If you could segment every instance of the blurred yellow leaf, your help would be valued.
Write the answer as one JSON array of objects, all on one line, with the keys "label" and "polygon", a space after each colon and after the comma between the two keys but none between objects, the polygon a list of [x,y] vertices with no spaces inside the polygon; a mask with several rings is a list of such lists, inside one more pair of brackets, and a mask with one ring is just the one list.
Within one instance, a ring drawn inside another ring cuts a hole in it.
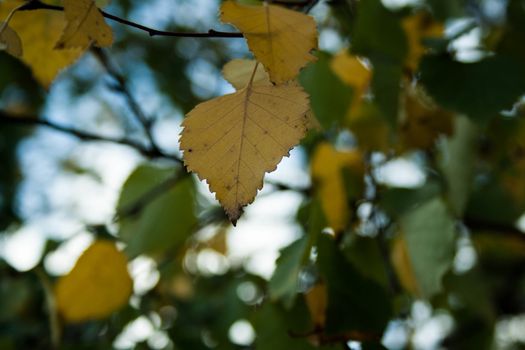
[{"label": "blurred yellow leaf", "polygon": [[427,12],[419,12],[406,18],[401,22],[407,38],[408,46],[408,53],[406,61],[406,66],[413,71],[414,71],[418,68],[420,59],[426,53],[426,48],[423,44],[422,40],[426,38],[438,38],[442,36],[444,31],[444,27],[442,23],[436,22]]},{"label": "blurred yellow leaf", "polygon": [[[20,11],[15,13],[9,24],[14,31],[19,35],[24,49],[21,60],[31,68],[36,79],[44,86],[48,87],[60,71],[71,64],[80,57],[83,51],[78,49],[62,50],[55,50],[54,47],[60,36],[66,24],[63,12],[48,10],[39,10],[37,11]],[[8,0],[0,3],[0,18],[6,18],[11,10],[23,3],[22,1],[14,0]]]},{"label": "blurred yellow leaf", "polygon": [[93,0],[64,0],[64,9],[67,25],[56,45],[57,49],[72,48],[80,48],[85,49],[92,45],[103,47],[111,46],[113,42],[113,34],[111,29],[106,23],[98,8]]},{"label": "blurred yellow leaf", "polygon": [[322,207],[329,225],[333,228],[335,232],[340,232],[345,228],[349,221],[351,211],[348,204],[347,191],[343,174],[343,170],[347,169],[354,173],[361,179],[364,173],[362,154],[357,151],[339,151],[335,149],[328,143],[321,143],[315,151],[312,160],[311,168],[312,176],[317,185]]},{"label": "blurred yellow leaf", "polygon": [[393,244],[391,252],[391,260],[399,280],[402,286],[408,291],[414,295],[421,295],[420,290],[409,258],[407,246],[405,241],[403,237],[398,237],[393,240]]},{"label": "blurred yellow leaf", "polygon": [[425,96],[417,92],[413,93],[409,92],[405,98],[405,119],[401,125],[401,134],[402,142],[404,147],[410,149],[416,148],[425,149],[431,148],[435,143],[436,139],[441,135],[451,135],[453,130],[453,117],[452,113],[446,111],[425,100]]},{"label": "blurred yellow leaf", "polygon": [[305,134],[308,122],[306,114],[309,107],[307,94],[298,86],[264,86],[248,84],[244,89],[200,104],[188,113],[184,122],[180,141],[184,156],[185,164],[190,171],[196,172],[201,180],[206,180],[232,222],[236,222],[242,212],[242,208],[252,202],[258,190],[262,188],[265,173],[275,170],[282,157],[288,154],[289,150],[296,145]]},{"label": "blurred yellow leaf", "polygon": [[[247,59],[235,59],[225,64],[222,71],[224,78],[235,87],[237,91],[247,86],[254,69],[256,62],[255,60]],[[254,75],[252,84],[255,85],[271,86],[272,84],[263,66],[259,64]]]},{"label": "blurred yellow leaf", "polygon": [[79,322],[94,319],[100,319],[106,317],[126,304],[132,292],[132,281],[127,269],[127,257],[117,249],[114,243],[106,240],[98,240],[93,243],[80,257],[69,274],[60,278],[57,283],[55,291],[57,306],[58,310],[65,320],[69,322]]},{"label": "blurred yellow leaf", "polygon": [[306,303],[310,313],[312,321],[315,327],[323,328],[325,324],[326,320],[327,296],[327,289],[325,284],[316,284],[305,294]]},{"label": "blurred yellow leaf", "polygon": [[233,1],[226,1],[221,8],[221,19],[225,22],[233,24],[242,32],[248,43],[249,48],[254,54],[256,59],[262,63],[269,74],[271,81],[278,84],[294,79],[297,75],[300,69],[316,58],[309,52],[317,47],[317,33],[315,21],[310,16],[274,5],[257,6],[240,4]]},{"label": "blurred yellow leaf", "polygon": [[23,53],[22,45],[21,40],[17,33],[9,26],[8,26],[6,22],[0,22],[0,50],[4,50],[10,54],[16,57],[21,57]]},{"label": "blurred yellow leaf", "polygon": [[346,124],[358,141],[359,147],[361,150],[372,151],[387,151],[390,146],[390,141],[389,139],[391,130],[387,120],[383,117],[374,104],[364,102],[360,104],[354,113],[350,110],[346,117]]},{"label": "blurred yellow leaf", "polygon": [[351,113],[355,112],[367,89],[371,81],[372,73],[356,56],[350,55],[346,49],[340,51],[337,55],[335,55],[331,62],[331,68],[340,79],[346,84],[352,87],[354,92],[350,109]]}]

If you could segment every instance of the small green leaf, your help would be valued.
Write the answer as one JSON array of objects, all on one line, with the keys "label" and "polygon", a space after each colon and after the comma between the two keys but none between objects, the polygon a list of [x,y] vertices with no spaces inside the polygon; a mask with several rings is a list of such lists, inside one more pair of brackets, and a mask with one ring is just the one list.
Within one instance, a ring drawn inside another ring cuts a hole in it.
[{"label": "small green leaf", "polygon": [[402,217],[400,222],[402,231],[407,245],[409,258],[422,296],[428,298],[440,292],[442,288],[442,279],[444,275],[450,268],[453,260],[455,249],[455,235],[454,222],[443,201],[439,198],[435,198],[423,204],[417,208],[407,213]]}]

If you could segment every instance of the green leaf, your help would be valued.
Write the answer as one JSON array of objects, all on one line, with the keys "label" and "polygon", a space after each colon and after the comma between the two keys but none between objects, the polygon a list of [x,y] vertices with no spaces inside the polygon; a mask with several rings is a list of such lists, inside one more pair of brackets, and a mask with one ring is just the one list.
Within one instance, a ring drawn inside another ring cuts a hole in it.
[{"label": "green leaf", "polygon": [[369,0],[359,2],[357,13],[358,14],[353,28],[352,47],[352,52],[362,55],[380,59],[401,65],[406,57],[408,50],[408,46],[405,33],[402,28],[399,17],[394,13],[385,8],[380,0]]},{"label": "green leaf", "polygon": [[420,66],[421,74],[421,81],[435,101],[444,107],[457,112],[464,113],[474,121],[485,122],[494,117],[501,111],[511,109],[513,105],[525,91],[525,65],[505,56],[495,55],[474,63],[463,63],[455,61],[447,55],[429,56],[424,58]]},{"label": "green leaf", "polygon": [[299,78],[301,84],[309,95],[312,109],[320,124],[325,128],[331,128],[334,124],[338,124],[343,120],[346,115],[352,100],[353,90],[351,87],[343,83],[332,70],[330,66],[331,56],[321,51],[318,55],[318,61],[309,65],[301,71]]},{"label": "green leaf", "polygon": [[441,191],[441,186],[435,181],[429,181],[421,187],[413,189],[403,188],[388,188],[381,192],[380,201],[379,203],[382,209],[388,214],[394,217],[398,217],[412,210],[418,206],[439,194]]},{"label": "green leaf", "polygon": [[326,319],[326,334],[333,334],[352,331],[360,332],[370,335],[380,336],[386,326],[391,315],[391,304],[386,291],[378,284],[360,274],[353,265],[344,256],[336,244],[333,238],[324,234],[319,237],[318,244],[318,263],[320,271],[327,285],[328,301]]},{"label": "green leaf", "polygon": [[441,160],[441,167],[448,185],[447,194],[453,213],[459,217],[463,214],[470,194],[475,162],[477,141],[479,136],[479,130],[474,123],[464,117],[457,117],[454,134],[444,143],[444,154]]},{"label": "green leaf", "polygon": [[373,74],[371,86],[375,101],[378,107],[392,125],[395,125],[398,116],[399,104],[400,81],[404,62],[408,52],[408,45],[406,36],[398,16],[385,8],[380,0],[359,1],[356,21],[353,29],[352,46],[352,51],[357,54],[369,57],[373,67]]},{"label": "green leaf", "polygon": [[273,275],[268,285],[270,298],[273,300],[281,299],[286,307],[291,307],[297,293],[298,281],[298,276],[302,266],[309,243],[308,237],[304,236],[283,249],[276,263],[277,265]]},{"label": "green leaf", "polygon": [[450,268],[453,260],[455,249],[455,235],[454,222],[443,201],[439,198],[435,198],[423,204],[417,208],[405,214],[400,221],[401,229],[405,239],[407,246],[409,258],[422,296],[428,298],[440,292],[442,288],[442,279],[444,275]]},{"label": "green leaf", "polygon": [[[130,256],[146,253],[152,254],[161,253],[169,249],[173,249],[182,244],[195,228],[197,222],[193,207],[195,191],[193,181],[190,176],[179,179],[170,189],[152,199],[146,206],[141,208],[140,212],[123,217],[120,223],[120,236],[127,245],[126,250]],[[175,174],[173,168],[163,168],[150,165],[144,165],[138,167],[130,176],[124,184],[117,207],[118,212],[125,210],[151,190]]]}]

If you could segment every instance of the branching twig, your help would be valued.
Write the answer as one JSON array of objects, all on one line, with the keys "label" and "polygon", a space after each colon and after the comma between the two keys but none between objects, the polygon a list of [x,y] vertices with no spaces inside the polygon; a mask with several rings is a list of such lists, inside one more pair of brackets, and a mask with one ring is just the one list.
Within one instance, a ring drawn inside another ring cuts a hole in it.
[{"label": "branching twig", "polygon": [[[206,32],[182,32],[164,31],[155,29],[115,16],[104,11],[100,10],[101,14],[106,18],[111,20],[146,32],[151,36],[180,37],[207,38],[241,38],[243,37],[242,33],[236,32],[224,32],[211,29]],[[29,2],[18,11],[38,10],[42,9],[58,11],[64,11],[63,6],[49,5],[38,0],[34,0]]]},{"label": "branching twig", "polygon": [[152,202],[161,195],[165,193],[178,183],[182,179],[187,176],[189,176],[188,172],[177,171],[174,175],[169,177],[146,192],[137,199],[128,205],[126,205],[121,209],[117,212],[114,218],[115,221],[123,218],[124,217],[131,217],[136,215],[142,211],[148,204]]},{"label": "branching twig", "polygon": [[99,48],[92,48],[92,52],[99,61],[109,75],[115,80],[117,85],[112,88],[121,93],[125,99],[130,109],[142,127],[144,131],[152,149],[156,152],[162,153],[155,140],[152,133],[152,128],[154,120],[146,115],[140,105],[136,100],[129,89],[124,76],[119,71],[111,61],[106,52]]},{"label": "branching twig", "polygon": [[33,116],[27,115],[12,114],[6,111],[0,110],[0,123],[16,125],[35,126],[44,126],[63,133],[68,134],[83,141],[95,141],[106,142],[124,145],[131,147],[147,157],[152,158],[162,158],[169,159],[182,165],[182,160],[176,156],[167,154],[161,151],[145,147],[140,143],[126,137],[119,138],[109,137],[72,128],[44,119],[39,119]]}]

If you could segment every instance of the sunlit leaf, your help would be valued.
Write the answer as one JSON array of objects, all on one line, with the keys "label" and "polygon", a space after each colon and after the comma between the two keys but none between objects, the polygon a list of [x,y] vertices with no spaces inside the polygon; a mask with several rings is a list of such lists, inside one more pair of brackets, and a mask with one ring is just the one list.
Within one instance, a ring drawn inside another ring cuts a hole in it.
[{"label": "sunlit leaf", "polygon": [[184,128],[181,135],[181,148],[184,152],[184,159],[188,170],[196,172],[200,179],[205,179],[230,218],[234,222],[241,216],[242,208],[253,201],[258,190],[262,188],[265,173],[275,170],[282,157],[288,155],[290,149],[296,145],[305,134],[307,127],[308,96],[297,86],[248,86],[235,93],[216,98],[200,104],[190,111],[183,123]]},{"label": "sunlit leaf", "polygon": [[[82,51],[78,49],[56,50],[54,48],[66,24],[63,13],[50,10],[40,10],[36,11],[19,11],[15,13],[10,23],[11,28],[17,32],[21,40],[24,49],[21,60],[31,68],[35,76],[40,83],[46,87],[48,87],[60,71],[75,62],[81,56]],[[6,18],[9,12],[14,8],[20,5],[20,1],[12,0],[8,0],[0,3],[0,18]]]},{"label": "sunlit leaf", "polygon": [[444,31],[444,27],[442,23],[436,22],[427,12],[419,12],[402,20],[402,26],[406,35],[408,46],[408,55],[406,59],[406,65],[412,70],[416,70],[420,60],[427,50],[422,40],[429,38],[438,38],[442,36]]},{"label": "sunlit leaf", "polygon": [[103,47],[111,46],[113,42],[113,34],[111,28],[107,25],[94,0],[64,0],[64,10],[67,24],[59,40],[56,44],[56,48],[60,49],[67,48],[80,48],[85,49],[92,45]]},{"label": "sunlit leaf", "polygon": [[309,53],[317,47],[317,36],[316,25],[312,17],[274,5],[257,6],[240,4],[233,1],[226,1],[221,8],[221,18],[224,22],[231,23],[241,30],[247,40],[249,48],[254,54],[257,60],[261,62],[267,70],[272,82],[281,83],[295,78],[301,68],[311,61],[315,61],[315,57]]}]

